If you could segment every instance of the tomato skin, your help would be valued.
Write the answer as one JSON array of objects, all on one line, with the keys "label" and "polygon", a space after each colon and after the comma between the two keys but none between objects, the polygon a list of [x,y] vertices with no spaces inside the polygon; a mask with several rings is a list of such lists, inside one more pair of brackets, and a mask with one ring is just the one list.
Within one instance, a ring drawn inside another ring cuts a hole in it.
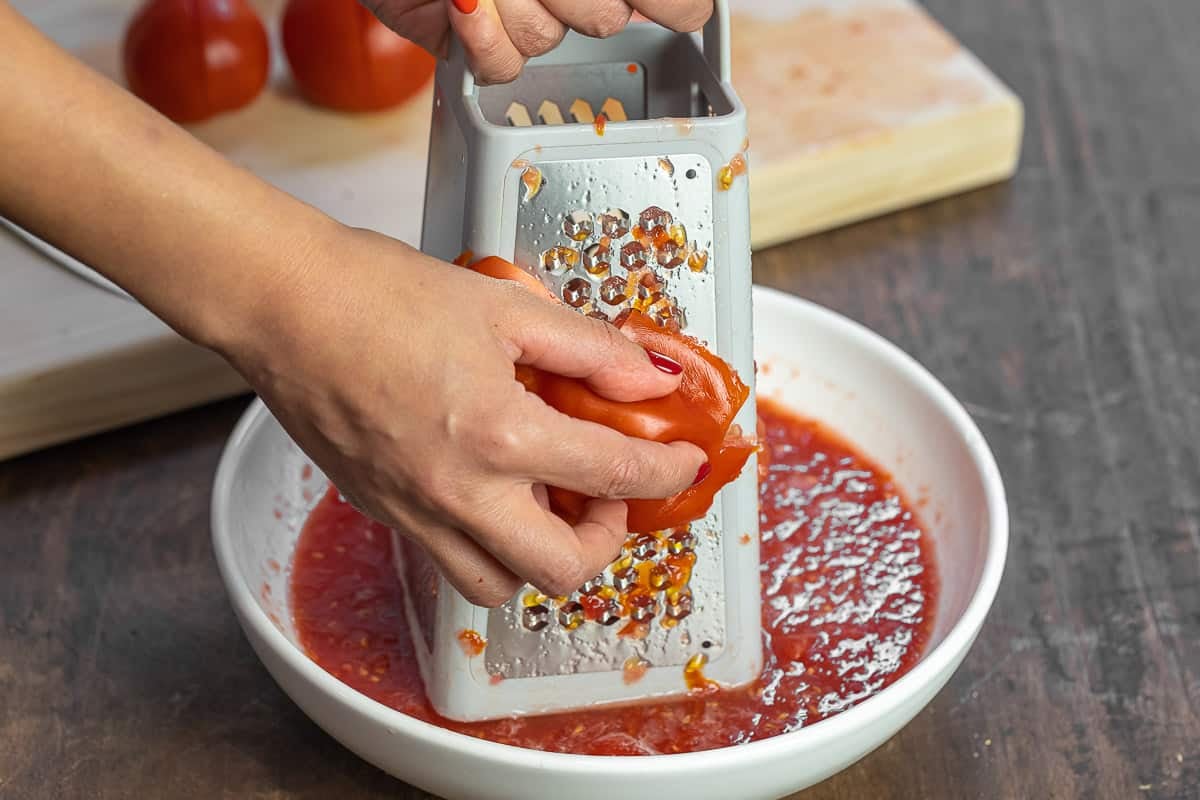
[{"label": "tomato skin", "polygon": [[[679,388],[667,397],[628,403],[609,400],[593,393],[583,381],[542,373],[533,390],[551,406],[571,416],[604,424],[630,436],[661,442],[688,441],[706,451],[711,473],[700,483],[666,499],[626,499],[629,533],[642,533],[682,526],[705,515],[719,490],[736,478],[757,446],[755,442],[730,433],[733,419],[748,397],[749,390],[732,369],[693,338],[661,328],[646,314],[636,311],[628,314],[618,327],[635,342],[672,358],[683,366]],[[570,523],[578,521],[588,497],[556,487],[548,487],[551,508]],[[543,385],[548,378],[555,386],[554,392],[546,392]]]},{"label": "tomato skin", "polygon": [[648,350],[670,357],[685,366],[677,393],[690,408],[701,409],[704,416],[717,421],[723,435],[715,442],[708,440],[698,445],[707,448],[720,442],[738,412],[749,396],[749,388],[729,365],[692,337],[665,329],[657,324],[646,314],[633,311],[617,326],[636,343]]},{"label": "tomato skin", "polygon": [[[643,312],[633,311],[624,315],[616,325],[635,343],[673,359],[683,367],[678,390],[664,397],[634,402],[614,402],[595,393],[583,381],[524,366],[517,367],[516,376],[522,384],[556,410],[576,418],[601,423],[629,436],[660,442],[689,441],[705,451],[712,470],[703,481],[667,499],[627,499],[629,533],[641,533],[682,526],[703,516],[710,508],[717,492],[739,475],[750,456],[757,450],[757,443],[731,430],[733,420],[748,398],[749,388],[729,365],[691,337],[662,328]],[[470,268],[495,278],[518,282],[547,299],[557,301],[538,280],[512,263],[492,256],[472,264]],[[547,487],[552,509],[570,523],[578,521],[589,497],[555,487]]]},{"label": "tomato skin", "polygon": [[[710,508],[717,493],[726,485],[738,477],[750,456],[758,449],[754,442],[733,440],[717,448],[716,452],[707,452],[712,471],[703,482],[666,499],[634,499],[625,501],[628,511],[627,526],[629,533],[647,533],[682,526],[701,518]],[[581,518],[589,497],[556,487],[548,487],[551,510],[573,525]]]},{"label": "tomato skin", "polygon": [[694,415],[695,405],[677,391],[664,397],[635,402],[619,403],[600,396],[576,379],[530,369],[531,378],[522,378],[522,382],[553,408],[574,418],[600,422],[627,435],[658,442],[688,441],[706,450],[720,446],[726,429],[721,419],[708,414]]},{"label": "tomato skin", "polygon": [[538,296],[551,301],[557,300],[545,286],[533,276],[510,262],[494,256],[484,258],[469,264],[470,269],[481,274],[497,279],[517,282]]},{"label": "tomato skin", "polygon": [[434,57],[418,46],[394,33],[356,0],[289,0],[282,19],[282,37],[285,53],[298,89],[313,104],[340,111],[353,112],[379,111],[397,106],[420,91],[431,78],[436,66]]},{"label": "tomato skin", "polygon": [[199,122],[220,113],[245,107],[258,96],[267,82],[270,64],[270,52],[266,30],[253,8],[244,0],[148,0],[137,12],[127,28],[123,45],[123,63],[127,84],[133,93],[174,121],[182,123]]},{"label": "tomato skin", "polygon": [[659,327],[646,313],[632,311],[616,324],[631,340],[645,348],[668,356],[684,367],[677,391],[664,397],[634,402],[616,402],[603,397],[590,390],[582,381],[548,373],[538,373],[535,381],[525,381],[535,386],[535,392],[551,406],[572,417],[603,423],[627,435],[659,442],[688,441],[713,454],[718,453],[734,416],[748,397],[749,389],[728,366],[694,339]]}]

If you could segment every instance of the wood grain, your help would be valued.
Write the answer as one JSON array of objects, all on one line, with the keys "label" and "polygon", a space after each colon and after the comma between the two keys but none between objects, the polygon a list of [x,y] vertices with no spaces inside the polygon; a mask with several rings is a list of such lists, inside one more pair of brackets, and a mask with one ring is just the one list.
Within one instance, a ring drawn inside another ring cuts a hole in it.
[{"label": "wood grain", "polygon": [[[757,280],[820,301],[878,330],[915,355],[967,403],[996,451],[1011,496],[1013,538],[1007,574],[989,621],[963,667],[925,712],[875,754],[802,796],[803,800],[934,798],[1196,798],[1200,784],[1200,368],[1200,264],[1200,48],[1200,4],[1187,0],[1132,4],[1118,0],[935,0],[933,13],[1024,97],[1030,121],[1023,166],[1014,182],[762,252],[754,259]],[[243,404],[236,400],[0,464],[0,798],[425,798],[348,754],[303,717],[273,684],[242,638],[224,596],[207,543],[208,491],[220,448]]]}]

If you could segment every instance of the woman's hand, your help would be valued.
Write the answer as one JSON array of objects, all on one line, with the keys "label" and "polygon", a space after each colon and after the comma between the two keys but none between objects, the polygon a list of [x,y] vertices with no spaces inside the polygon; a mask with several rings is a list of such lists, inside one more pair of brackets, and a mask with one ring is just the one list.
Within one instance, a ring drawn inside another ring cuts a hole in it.
[{"label": "woman's hand", "polygon": [[569,28],[590,36],[608,37],[622,30],[636,11],[650,20],[677,31],[695,31],[701,28],[712,12],[712,0],[362,0],[387,26],[438,55],[444,55],[449,33],[452,29],[462,42],[470,66],[481,83],[504,83],[516,78],[527,59],[548,52],[559,43]]},{"label": "woman's hand", "polygon": [[[447,577],[472,603],[493,606],[508,600],[525,580],[550,594],[568,594],[614,559],[626,534],[625,498],[668,497],[692,485],[704,460],[702,450],[686,443],[664,445],[623,436],[604,426],[572,419],[550,408],[514,379],[514,364],[528,364],[561,374],[586,378],[596,391],[617,400],[645,399],[670,393],[679,383],[674,362],[647,353],[609,325],[538,298],[518,285],[486,278],[428,257],[386,236],[338,227],[332,237],[312,251],[293,283],[298,289],[272,312],[277,321],[251,331],[227,353],[288,431],[358,509],[418,541],[439,564]],[[597,496],[574,529],[547,510],[545,483]]]},{"label": "woman's hand", "polygon": [[[633,400],[665,395],[677,386],[671,361],[652,358],[610,326],[534,297],[528,290],[437,261],[387,237],[346,228],[227,161],[168,120],[61,51],[0,0],[0,40],[5,46],[0,97],[0,213],[101,271],[188,339],[221,353],[245,375],[294,438],[359,508],[421,542],[465,596],[480,604],[501,604],[525,579],[554,594],[570,592],[614,558],[625,533],[626,506],[618,498],[669,497],[692,483],[705,456],[690,444],[661,445],[625,437],[606,427],[569,418],[547,407],[514,379],[515,363],[587,379],[596,391],[616,400]],[[597,497],[573,529],[546,510],[546,483]]]}]

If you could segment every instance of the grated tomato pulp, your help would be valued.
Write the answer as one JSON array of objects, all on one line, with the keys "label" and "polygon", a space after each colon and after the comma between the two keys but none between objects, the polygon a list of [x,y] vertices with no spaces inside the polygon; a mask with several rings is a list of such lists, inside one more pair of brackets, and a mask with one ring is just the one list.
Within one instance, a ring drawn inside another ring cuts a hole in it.
[{"label": "grated tomato pulp", "polygon": [[764,664],[760,678],[749,687],[700,692],[674,701],[481,723],[457,723],[438,716],[425,698],[402,607],[400,585],[393,571],[388,529],[361,516],[331,490],[310,515],[294,556],[290,597],[296,627],[308,657],[352,688],[403,713],[468,735],[525,748],[596,755],[638,755],[700,751],[776,736],[841,712],[883,689],[916,663],[928,639],[936,606],[937,580],[931,542],[914,511],[889,476],[829,430],[762,399],[758,409],[765,439],[760,497]]}]

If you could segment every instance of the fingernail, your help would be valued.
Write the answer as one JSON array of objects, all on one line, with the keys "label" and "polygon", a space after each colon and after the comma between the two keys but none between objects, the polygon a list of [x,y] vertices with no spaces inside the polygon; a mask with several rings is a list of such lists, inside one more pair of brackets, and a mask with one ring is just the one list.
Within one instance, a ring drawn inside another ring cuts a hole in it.
[{"label": "fingernail", "polygon": [[654,366],[662,372],[672,375],[677,375],[681,373],[683,369],[682,365],[674,360],[660,353],[651,350],[647,350],[648,357]]},{"label": "fingernail", "polygon": [[458,11],[463,14],[470,14],[474,12],[478,5],[478,0],[453,0],[453,2]]},{"label": "fingernail", "polygon": [[708,462],[704,462],[701,466],[698,471],[695,479],[692,485],[694,486],[705,480],[711,472],[711,464]]}]

